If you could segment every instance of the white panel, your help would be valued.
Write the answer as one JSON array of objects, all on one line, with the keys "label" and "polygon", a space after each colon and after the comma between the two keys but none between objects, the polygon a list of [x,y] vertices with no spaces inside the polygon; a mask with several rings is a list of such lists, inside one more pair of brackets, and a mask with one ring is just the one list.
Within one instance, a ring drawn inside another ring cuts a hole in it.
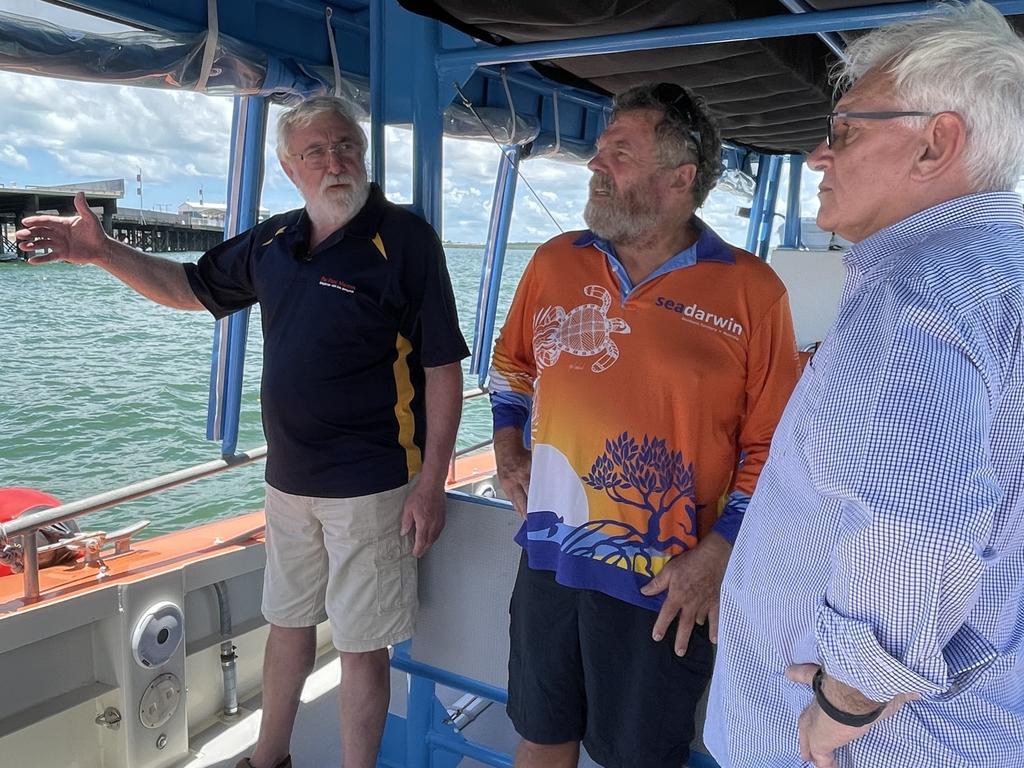
[{"label": "white panel", "polygon": [[801,250],[778,248],[771,256],[770,264],[786,285],[792,310],[798,348],[802,349],[815,342],[822,340],[835,319],[845,274],[842,258],[846,251],[834,250]]},{"label": "white panel", "polygon": [[412,655],[416,660],[503,688],[507,685],[509,601],[522,549],[512,540],[522,522],[513,509],[448,496],[446,527],[441,536],[421,562],[419,581],[420,611],[412,646]]}]

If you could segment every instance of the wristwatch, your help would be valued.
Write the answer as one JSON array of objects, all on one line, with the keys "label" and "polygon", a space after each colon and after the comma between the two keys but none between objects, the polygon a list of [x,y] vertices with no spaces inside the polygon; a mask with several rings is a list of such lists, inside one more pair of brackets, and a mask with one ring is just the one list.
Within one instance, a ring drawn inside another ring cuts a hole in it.
[{"label": "wristwatch", "polygon": [[862,727],[876,721],[885,709],[885,705],[879,706],[876,710],[863,714],[856,714],[847,712],[836,707],[826,698],[822,689],[823,678],[825,673],[823,668],[819,667],[812,680],[812,688],[818,705],[829,718],[841,724],[851,727]]}]

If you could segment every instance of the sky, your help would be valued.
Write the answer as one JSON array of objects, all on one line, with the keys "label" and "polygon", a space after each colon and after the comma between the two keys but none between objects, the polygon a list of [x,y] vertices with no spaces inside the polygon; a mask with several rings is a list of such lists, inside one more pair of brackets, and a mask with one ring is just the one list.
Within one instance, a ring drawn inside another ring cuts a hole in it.
[{"label": "sky", "polygon": [[[0,186],[47,185],[124,178],[126,194],[119,204],[125,207],[140,207],[134,179],[141,172],[143,179],[142,208],[175,212],[184,201],[198,201],[201,187],[205,202],[225,202],[232,99],[178,91],[84,83],[0,71]],[[521,174],[540,196],[541,204],[520,180],[509,234],[512,241],[540,242],[562,231],[581,228],[590,172],[583,166],[538,159],[521,163]],[[485,241],[499,153],[493,143],[445,138],[443,239],[476,244]],[[279,166],[274,151],[273,126],[280,108],[273,106],[270,113],[262,206],[275,213],[301,206],[302,201]],[[385,192],[395,202],[411,201],[410,131],[389,127],[386,134],[388,171]],[[108,33],[123,27],[34,0],[0,0],[0,10],[50,21],[86,31]],[[745,238],[745,222],[734,215],[738,206],[746,204],[730,194],[715,190],[699,214],[725,238],[741,245]],[[803,216],[813,216],[817,209],[816,188],[820,176],[805,169],[801,191]],[[784,170],[778,210],[784,209],[788,175]]]}]

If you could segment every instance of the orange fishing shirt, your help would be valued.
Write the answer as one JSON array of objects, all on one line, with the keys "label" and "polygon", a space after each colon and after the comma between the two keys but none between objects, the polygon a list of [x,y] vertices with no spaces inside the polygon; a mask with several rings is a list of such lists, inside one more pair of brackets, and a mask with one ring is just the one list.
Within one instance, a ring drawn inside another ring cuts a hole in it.
[{"label": "orange fishing shirt", "polygon": [[658,609],[664,596],[644,597],[639,591],[672,557],[692,547],[713,528],[732,542],[766,457],[773,432],[799,374],[792,322],[785,288],[769,266],[751,254],[728,245],[697,219],[698,240],[634,287],[610,244],[589,232],[562,234],[539,248],[526,269],[494,351],[489,385],[496,429],[514,425],[528,430],[533,455],[527,517],[516,539],[527,550],[530,567],[555,571],[558,581],[568,586],[595,589],[641,606]]}]

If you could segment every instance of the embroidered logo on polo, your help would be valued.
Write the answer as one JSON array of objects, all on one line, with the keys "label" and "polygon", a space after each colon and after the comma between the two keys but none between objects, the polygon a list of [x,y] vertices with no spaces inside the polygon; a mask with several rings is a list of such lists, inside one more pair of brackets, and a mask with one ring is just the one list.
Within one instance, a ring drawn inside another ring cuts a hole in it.
[{"label": "embroidered logo on polo", "polygon": [[320,277],[319,284],[322,287],[333,288],[351,294],[355,293],[356,287],[342,280],[324,275]]},{"label": "embroidered logo on polo", "polygon": [[683,320],[735,338],[742,336],[744,331],[743,326],[732,317],[727,317],[705,310],[696,303],[690,303],[680,302],[660,295],[656,301],[656,306],[679,314]]}]

